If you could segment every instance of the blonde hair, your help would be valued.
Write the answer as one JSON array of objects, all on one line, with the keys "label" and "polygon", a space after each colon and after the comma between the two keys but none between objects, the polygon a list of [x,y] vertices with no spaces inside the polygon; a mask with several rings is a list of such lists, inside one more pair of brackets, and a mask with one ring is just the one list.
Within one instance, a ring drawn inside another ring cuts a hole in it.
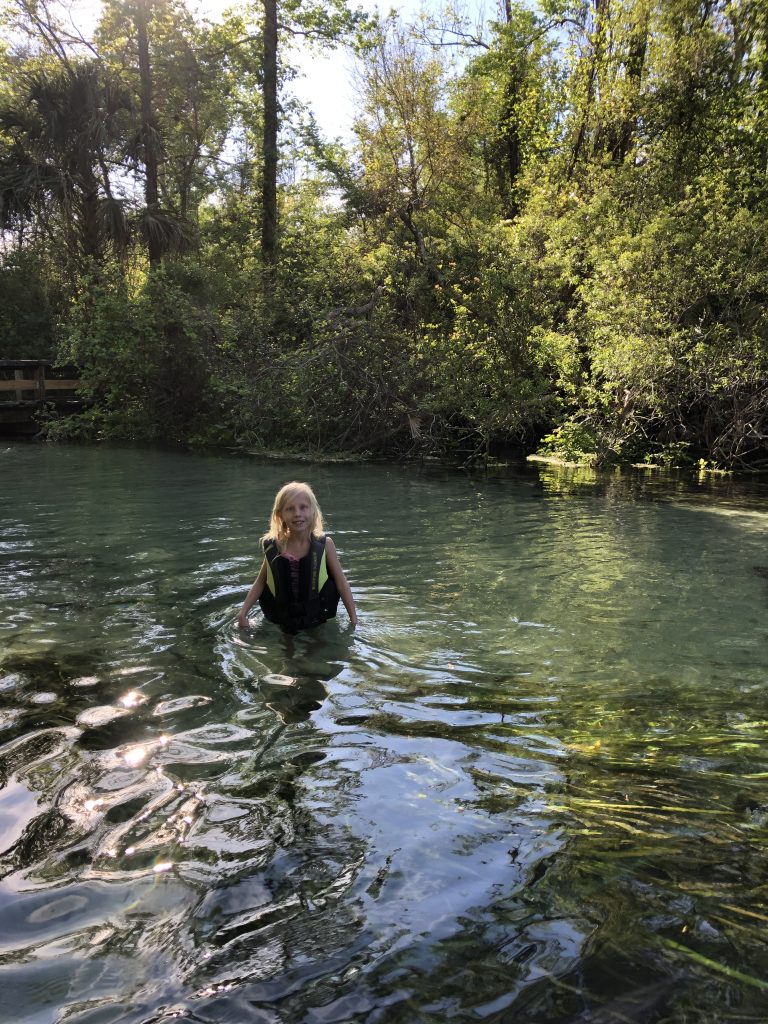
[{"label": "blonde hair", "polygon": [[310,535],[321,538],[325,529],[323,517],[315,495],[310,485],[304,482],[292,481],[282,486],[275,496],[268,530],[261,539],[266,540],[275,540],[279,545],[286,542],[288,535],[282,516],[282,511],[288,503],[302,493],[308,497],[313,513],[313,519],[310,528]]}]

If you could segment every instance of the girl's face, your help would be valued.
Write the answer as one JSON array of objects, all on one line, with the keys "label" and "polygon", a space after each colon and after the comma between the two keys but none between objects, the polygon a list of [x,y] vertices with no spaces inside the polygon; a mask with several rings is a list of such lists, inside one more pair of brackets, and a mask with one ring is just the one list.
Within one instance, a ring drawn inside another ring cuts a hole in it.
[{"label": "girl's face", "polygon": [[302,533],[311,529],[314,524],[315,516],[314,507],[308,494],[300,491],[288,499],[282,507],[280,515],[287,529],[292,533]]}]

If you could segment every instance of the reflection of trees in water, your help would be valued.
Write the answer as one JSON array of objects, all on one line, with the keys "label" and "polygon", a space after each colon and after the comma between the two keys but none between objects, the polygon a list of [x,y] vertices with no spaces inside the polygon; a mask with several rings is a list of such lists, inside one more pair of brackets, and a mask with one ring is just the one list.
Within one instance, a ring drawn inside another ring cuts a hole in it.
[{"label": "reflection of trees in water", "polygon": [[[186,909],[160,930],[142,929],[142,945],[164,944],[183,976],[184,1003],[201,1016],[235,1020],[254,1003],[302,1021],[310,1008],[324,1007],[331,1019],[372,1019],[386,1005],[386,1020],[408,1022],[477,1012],[505,1024],[511,1013],[542,1024],[583,1021],[680,1021],[699,1004],[713,1015],[729,989],[663,943],[688,928],[684,944],[712,960],[734,964],[724,944],[737,934],[711,921],[708,907],[739,900],[737,875],[759,886],[757,863],[746,842],[731,865],[721,862],[724,837],[718,827],[701,830],[702,818],[654,821],[654,804],[690,796],[690,811],[698,806],[690,773],[671,764],[691,752],[682,724],[688,713],[681,705],[668,711],[669,727],[680,736],[667,759],[660,752],[658,728],[642,718],[631,729],[621,715],[623,701],[592,703],[605,688],[585,686],[584,701],[568,704],[537,692],[542,679],[500,678],[465,688],[463,709],[477,713],[476,725],[458,725],[454,713],[420,720],[378,712],[363,723],[384,749],[392,749],[394,739],[455,740],[474,755],[463,770],[475,785],[476,799],[466,804],[507,830],[504,847],[513,869],[498,885],[499,851],[469,844],[469,832],[456,823],[462,850],[424,851],[426,877],[462,878],[464,858],[472,857],[489,878],[475,900],[448,899],[441,927],[434,935],[414,929],[407,915],[417,897],[418,877],[403,900],[387,888],[402,869],[396,853],[377,881],[365,884],[378,854],[375,837],[362,840],[334,822],[355,796],[356,778],[343,779],[334,765],[332,810],[318,811],[302,782],[305,771],[325,758],[327,744],[312,715],[329,688],[319,676],[265,672],[251,685],[249,713],[256,740],[247,754],[238,746],[235,765],[211,781],[197,822],[185,840],[181,871],[204,893],[191,914]],[[687,892],[696,862],[712,895]],[[312,646],[297,649],[294,664],[311,667]],[[373,909],[385,906],[390,923],[379,933]],[[734,984],[747,1016],[757,1003]],[[648,707],[663,708],[663,693],[647,692]],[[537,783],[527,772],[535,766],[533,733],[542,775]],[[103,946],[110,953],[126,942],[124,933]],[[339,662],[314,663],[329,678]],[[519,754],[519,780],[514,782],[514,754]],[[635,762],[641,752],[654,754],[650,761]]]},{"label": "reflection of trees in water", "polygon": [[[350,661],[348,642],[333,623],[314,635],[289,638],[269,626],[247,641],[219,627],[206,633],[178,590],[144,607],[138,598],[120,614],[130,634],[109,657],[100,651],[71,664],[53,650],[4,666],[23,680],[0,698],[0,711],[21,711],[3,734],[0,769],[30,788],[29,820],[1,868],[38,888],[27,917],[62,922],[56,940],[103,969],[100,992],[134,1002],[114,1011],[114,1018],[145,1023],[177,1004],[193,1020],[309,1019],[411,1022],[465,1019],[543,1024],[763,1021],[763,990],[726,972],[757,972],[763,957],[761,902],[765,873],[763,805],[764,715],[753,653],[744,654],[743,688],[734,707],[734,650],[694,676],[701,659],[667,673],[627,655],[632,619],[651,617],[658,594],[652,588],[634,598],[646,552],[662,562],[665,553],[649,525],[634,533],[621,516],[610,520],[599,564],[586,534],[575,551],[569,505],[551,491],[542,543],[563,555],[552,572],[569,583],[559,590],[540,575],[518,585],[487,557],[487,531],[475,540],[482,558],[471,565],[456,538],[468,519],[459,511],[443,541],[419,540],[437,585],[402,576],[402,559],[394,563],[398,585],[422,587],[442,608],[471,594],[484,616],[491,599],[537,594],[546,631],[489,614],[475,640],[460,626],[436,630],[428,613],[381,672],[358,657],[354,687],[332,682]],[[599,603],[617,583],[631,597],[596,635],[566,633],[574,580]],[[483,505],[510,560],[526,546],[504,547],[524,521],[525,508],[508,518],[489,490]],[[90,997],[84,974],[77,984],[62,980],[54,1002]],[[409,797],[399,817],[380,808],[387,786]],[[145,703],[121,710],[118,701],[128,686],[140,688]],[[679,580],[682,604],[694,606],[695,573]],[[460,634],[463,664],[435,646]],[[109,1008],[82,1005],[83,1020],[109,1020]],[[10,955],[32,959],[37,934],[31,926],[29,944]],[[616,483],[608,496],[618,504],[633,498]],[[207,613],[206,582],[189,573]],[[142,671],[122,680],[109,663]],[[126,658],[127,641],[140,634],[145,640]],[[420,832],[412,840],[412,816],[421,809]],[[119,959],[126,966],[112,983],[107,976]],[[32,702],[42,690],[53,694],[47,705]],[[74,685],[74,676],[94,677],[87,688]],[[323,703],[336,689],[334,715]],[[438,766],[418,774],[430,756]],[[93,893],[105,902],[93,913]]]},{"label": "reflection of trees in water", "polygon": [[304,773],[325,759],[326,742],[311,718],[328,696],[327,683],[345,667],[349,642],[342,636],[292,638],[270,627],[255,631],[253,644],[234,650],[225,637],[220,653],[244,700],[236,719],[250,728],[254,739],[246,757],[238,751],[239,762],[206,789],[205,809],[185,840],[186,871],[201,872],[202,894],[191,915],[177,929],[179,949],[195,948],[194,956],[182,955],[187,1004],[203,1015],[209,1011],[234,1020],[240,1012],[253,1016],[253,1003],[277,1001],[288,995],[305,972],[311,977],[330,971],[335,957],[346,960],[350,946],[357,946],[363,923],[356,900],[349,896],[365,857],[365,843],[309,806],[302,780]]},{"label": "reflection of trees in water", "polygon": [[363,947],[362,932],[365,924],[359,901],[350,896],[365,856],[365,843],[344,827],[319,820],[302,803],[295,771],[285,776],[267,797],[272,848],[259,869],[247,869],[220,880],[199,903],[190,922],[195,945],[203,953],[187,980],[202,1002],[225,988],[237,988],[237,998],[273,1004],[289,997],[303,975],[309,980],[329,975],[336,960],[340,969],[348,966],[353,952]]},{"label": "reflection of trees in water", "polygon": [[[237,1014],[239,1007],[290,1002],[295,991],[303,991],[303,979],[312,983],[312,1001],[327,974],[348,967],[353,956],[366,948],[364,916],[353,889],[366,859],[366,843],[322,813],[316,814],[308,804],[302,782],[303,773],[326,758],[323,749],[306,742],[306,730],[312,727],[310,716],[328,694],[324,684],[316,678],[268,674],[259,680],[259,693],[278,723],[266,731],[247,769],[221,800],[256,810],[237,831],[244,859],[239,865],[233,842],[214,884],[198,904],[189,923],[194,944],[202,953],[186,980],[196,994],[189,1001],[203,1017],[214,1004],[218,1013]],[[297,728],[304,742],[297,742]]]},{"label": "reflection of trees in water", "polygon": [[[521,869],[516,880],[493,878],[500,865],[498,853],[476,840],[490,878],[481,898],[471,905],[455,898],[455,924],[450,925],[450,901],[439,923],[448,936],[419,934],[402,906],[407,932],[390,954],[384,945],[371,957],[354,986],[341,987],[352,1007],[392,999],[386,1020],[433,1019],[422,1012],[426,1000],[434,1017],[480,1011],[484,1019],[507,1021],[511,1012],[541,1022],[687,1020],[723,1021],[729,1003],[743,1007],[743,1020],[762,1021],[763,982],[744,978],[743,963],[760,963],[763,944],[748,892],[761,893],[765,864],[757,793],[734,801],[735,787],[744,787],[743,771],[758,779],[762,765],[760,693],[743,703],[730,731],[722,715],[734,706],[729,688],[691,700],[690,689],[659,678],[605,695],[605,687],[586,685],[582,701],[569,701],[541,686],[541,679],[487,677],[465,688],[461,705],[444,697],[445,681],[416,688],[404,685],[399,710],[390,688],[386,708],[364,716],[365,731],[391,745],[393,738],[461,743],[470,754],[461,771],[475,784],[476,796],[463,804],[508,829],[508,853]],[[455,872],[457,890],[470,872],[447,854],[444,838],[434,835],[435,850],[443,849],[447,861],[424,865],[426,883],[446,870]],[[402,984],[401,1003],[395,1000],[394,979]],[[553,843],[546,856],[542,846],[548,836]]]},{"label": "reflection of trees in water", "polygon": [[[559,779],[547,783],[542,794],[542,809],[562,832],[563,846],[529,877],[517,910],[504,900],[500,919],[508,918],[517,978],[527,963],[532,969],[527,986],[513,1004],[531,1022],[675,1021],[700,1020],[715,1024],[728,1019],[727,1007],[738,1004],[741,1020],[761,1021],[764,982],[744,975],[743,964],[760,960],[764,946],[747,892],[760,892],[765,873],[764,844],[756,844],[738,819],[739,806],[754,807],[754,801],[732,800],[735,785],[744,784],[725,745],[716,747],[726,757],[705,758],[707,732],[724,730],[706,719],[719,717],[716,706],[696,722],[702,708],[668,708],[662,730],[661,696],[646,692],[646,701],[656,710],[650,722],[641,714],[612,721],[605,708],[552,706],[548,729],[565,740]],[[582,934],[580,954],[570,960],[562,929],[575,925]],[[551,924],[550,942],[542,935],[526,948],[523,940],[532,934],[525,920]],[[495,817],[503,813],[503,790],[494,784],[492,800]],[[694,760],[709,764],[710,776],[697,772]],[[481,957],[477,976],[486,970]]]},{"label": "reflection of trees in water", "polygon": [[[348,897],[365,857],[364,843],[308,806],[301,776],[325,757],[326,741],[311,719],[328,695],[327,682],[343,669],[349,644],[342,636],[299,642],[278,636],[272,670],[250,680],[246,704],[220,677],[208,653],[201,666],[178,651],[159,652],[145,672],[130,676],[127,684],[139,688],[124,707],[126,683],[79,662],[63,669],[52,655],[11,664],[22,688],[51,690],[55,718],[71,723],[60,728],[39,729],[51,711],[28,705],[34,717],[0,751],[0,766],[29,788],[30,820],[0,864],[6,871],[23,869],[56,882],[65,901],[72,894],[72,908],[60,924],[72,950],[86,950],[93,965],[135,956],[135,968],[114,970],[114,993],[106,983],[100,991],[105,1000],[130,994],[136,1008],[150,1012],[157,984],[152,959],[164,962],[165,988],[195,993],[195,1003],[225,998],[234,1007],[241,994],[225,997],[217,988],[252,986],[257,980],[279,989],[311,962],[332,971],[333,958],[359,945],[362,922],[356,899]],[[96,891],[136,891],[136,900],[106,901],[103,915],[76,889],[78,876],[89,878]],[[75,977],[68,990],[67,1017],[74,1020],[88,1008],[88,998]],[[85,689],[72,685],[75,675],[89,682]],[[34,949],[36,931],[32,927],[27,945]]]}]

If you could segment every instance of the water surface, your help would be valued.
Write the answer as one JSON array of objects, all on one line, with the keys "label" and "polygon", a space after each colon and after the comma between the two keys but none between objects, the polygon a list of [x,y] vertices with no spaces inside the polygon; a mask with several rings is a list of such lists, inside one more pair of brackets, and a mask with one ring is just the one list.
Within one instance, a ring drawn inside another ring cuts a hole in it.
[{"label": "water surface", "polygon": [[[768,713],[768,577],[766,485],[755,482],[529,469],[492,476],[400,467],[316,467],[159,452],[14,446],[0,451],[0,875],[0,983],[5,1019],[32,1024],[323,1022],[764,1022],[768,1003]],[[239,633],[233,618],[258,568],[258,540],[279,484],[308,476],[315,486],[358,601],[362,624],[353,635],[340,620],[292,639],[255,616],[251,635]]]}]

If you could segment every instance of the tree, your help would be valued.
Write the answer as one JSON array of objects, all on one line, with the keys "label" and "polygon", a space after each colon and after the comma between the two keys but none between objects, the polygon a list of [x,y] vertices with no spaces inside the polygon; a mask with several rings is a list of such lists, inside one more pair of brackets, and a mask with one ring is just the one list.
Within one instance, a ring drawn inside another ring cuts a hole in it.
[{"label": "tree", "polygon": [[278,219],[277,204],[278,140],[279,123],[278,114],[278,19],[277,0],[263,0],[264,11],[262,76],[263,80],[263,184],[261,230],[262,258],[267,269],[273,264],[277,255],[277,223]]},{"label": "tree", "polygon": [[556,132],[558,103],[562,98],[554,56],[556,44],[550,33],[548,24],[527,7],[509,2],[505,8],[505,22],[496,25],[489,41],[483,44],[482,52],[469,61],[459,91],[461,111],[475,110],[477,138],[488,186],[498,197],[503,218],[513,220],[523,207],[526,169],[551,150]]},{"label": "tree", "polygon": [[[465,157],[472,128],[471,117],[457,118],[448,107],[445,68],[436,55],[428,53],[415,37],[396,20],[391,18],[368,53],[360,77],[361,111],[353,127],[358,140],[360,173],[354,185],[342,179],[349,198],[363,215],[384,216],[386,222],[399,221],[433,283],[439,276],[434,256],[430,251],[425,223],[435,224],[435,229],[444,234],[444,226],[437,226],[453,199],[473,193],[472,171]],[[438,213],[441,199],[448,204]]]},{"label": "tree", "polygon": [[125,90],[107,76],[97,62],[71,58],[58,67],[31,60],[21,88],[0,112],[0,125],[11,141],[0,169],[3,218],[6,224],[14,217],[25,220],[36,216],[50,233],[60,222],[68,250],[80,272],[97,263],[109,242],[121,249],[127,242],[127,225],[124,204],[112,194],[110,164],[120,145],[129,103]]},{"label": "tree", "polygon": [[126,85],[133,98],[134,119],[128,145],[128,156],[143,196],[143,206],[135,201],[134,223],[145,244],[150,265],[156,267],[165,254],[189,249],[194,232],[189,219],[192,184],[207,136],[208,124],[197,122],[194,140],[178,130],[188,111],[200,112],[198,84],[194,74],[185,73],[186,63],[178,58],[185,50],[194,57],[207,44],[206,35],[192,30],[186,9],[170,0],[107,0],[97,32],[96,41],[101,58]]},{"label": "tree", "polygon": [[160,218],[158,172],[161,142],[157,127],[153,102],[153,92],[152,71],[150,62],[148,30],[152,0],[137,0],[132,11],[135,26],[140,86],[140,151],[145,165],[145,209],[142,224],[148,247],[148,256],[151,265],[158,265],[163,254],[164,242]]},{"label": "tree", "polygon": [[[262,72],[263,128],[262,161],[263,165],[261,233],[263,262],[268,271],[277,258],[278,242],[278,214],[277,191],[280,125],[278,95],[280,68],[281,32],[284,37],[301,37],[321,48],[331,48],[352,37],[367,22],[361,10],[350,11],[345,0],[332,0],[304,3],[299,0],[285,0],[280,4],[275,0],[263,0],[263,49]],[[272,275],[268,272],[264,279],[268,282]]]}]

